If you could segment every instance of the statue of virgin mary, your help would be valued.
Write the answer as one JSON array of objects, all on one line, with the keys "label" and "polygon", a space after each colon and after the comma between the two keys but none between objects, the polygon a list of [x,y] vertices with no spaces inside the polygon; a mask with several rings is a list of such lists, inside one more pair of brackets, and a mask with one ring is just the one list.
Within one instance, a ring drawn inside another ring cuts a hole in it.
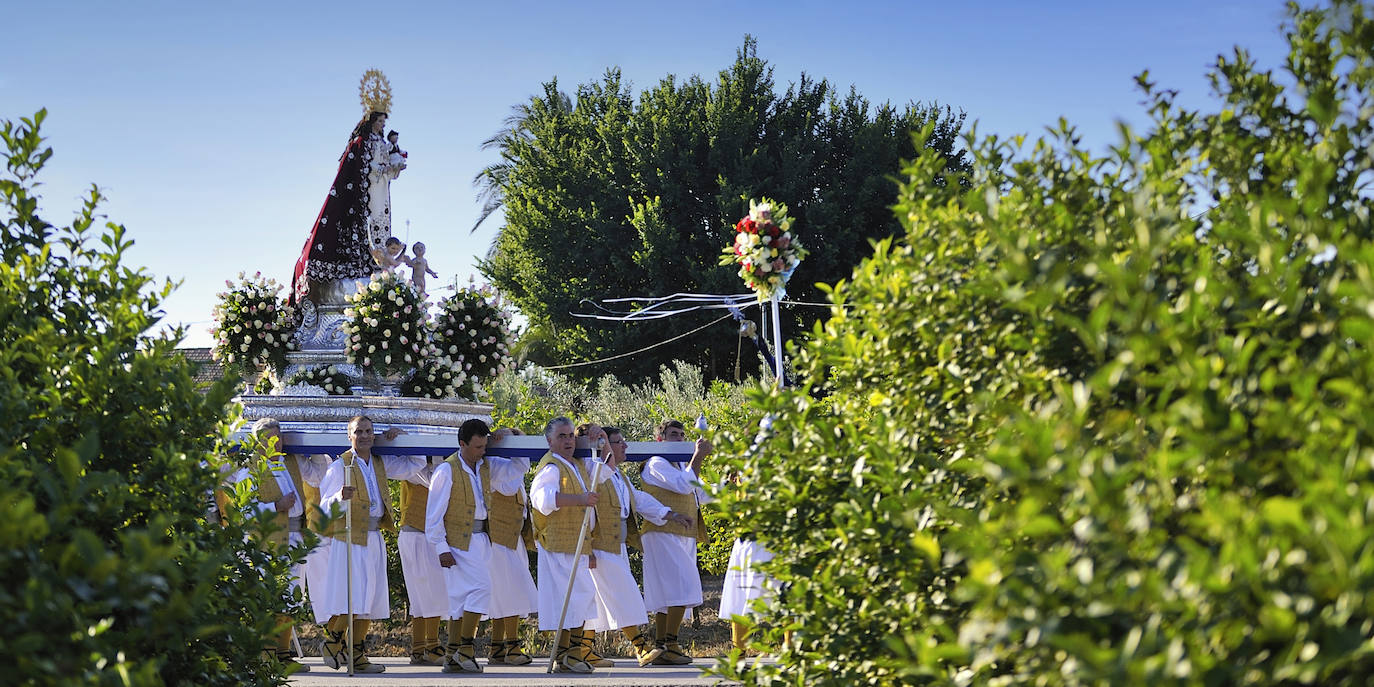
[{"label": "statue of virgin mary", "polygon": [[[293,304],[305,300],[314,285],[342,280],[363,279],[380,269],[386,240],[391,237],[391,224],[389,184],[405,166],[403,159],[398,165],[389,157],[390,146],[383,137],[390,98],[387,85],[384,97],[369,99],[366,90],[363,96],[366,114],[354,129],[339,163],[338,171],[296,263],[289,298]],[[364,77],[364,89],[367,84],[370,73]]]}]

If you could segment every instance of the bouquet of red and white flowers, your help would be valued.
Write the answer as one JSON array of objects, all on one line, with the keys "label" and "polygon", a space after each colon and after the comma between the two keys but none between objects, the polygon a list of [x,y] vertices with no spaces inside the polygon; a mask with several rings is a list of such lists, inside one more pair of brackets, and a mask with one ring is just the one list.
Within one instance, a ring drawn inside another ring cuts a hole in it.
[{"label": "bouquet of red and white flowers", "polygon": [[735,224],[736,236],[733,246],[726,248],[720,262],[724,265],[739,264],[739,276],[755,291],[760,301],[768,300],[782,293],[792,273],[807,253],[790,231],[792,220],[787,214],[787,206],[764,197],[758,202],[750,200],[750,213]]},{"label": "bouquet of red and white flowers", "polygon": [[211,355],[227,370],[245,377],[255,372],[255,368],[270,367],[276,370],[284,369],[286,362],[286,353],[295,347],[290,338],[292,319],[291,308],[277,297],[283,286],[270,279],[264,279],[259,271],[249,278],[240,272],[238,285],[226,279],[227,290],[218,294],[219,301],[213,310],[215,324],[211,331],[216,343]]}]

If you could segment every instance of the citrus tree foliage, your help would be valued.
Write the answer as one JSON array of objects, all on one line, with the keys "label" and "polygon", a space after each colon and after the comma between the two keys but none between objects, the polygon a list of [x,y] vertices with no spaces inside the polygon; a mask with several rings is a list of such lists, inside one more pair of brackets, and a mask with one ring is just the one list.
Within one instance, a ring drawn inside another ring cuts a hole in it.
[{"label": "citrus tree foliage", "polygon": [[971,143],[975,172],[968,192],[927,183],[946,169],[938,156],[923,152],[909,166],[895,206],[906,236],[887,243],[831,293],[837,307],[798,357],[807,388],[754,399],[772,427],[729,442],[750,492],[724,495],[725,509],[779,554],[772,571],[790,586],[764,621],[760,644],[776,645],[785,626],[801,630],[777,668],[722,664],[717,670],[752,684],[1257,684],[1365,685],[1374,671],[1374,552],[1367,543],[1374,512],[1374,354],[1374,247],[1370,188],[1374,135],[1374,25],[1365,6],[1341,1],[1325,10],[1292,10],[1284,75],[1258,70],[1242,50],[1219,60],[1211,78],[1223,105],[1215,113],[1185,110],[1142,75],[1154,122],[1147,134],[1123,130],[1121,143],[1103,158],[1081,150],[1067,125],[1028,148],[994,139]]},{"label": "citrus tree foliage", "polygon": [[37,174],[52,153],[38,133],[45,113],[17,122],[0,122],[7,164],[0,176],[0,252],[0,562],[0,655],[5,657],[3,682],[14,684],[205,685],[273,684],[281,680],[260,656],[285,590],[279,576],[287,563],[245,542],[245,523],[240,517],[225,527],[207,520],[207,505],[218,481],[214,450],[228,433],[223,421],[233,385],[221,381],[199,394],[188,361],[173,352],[180,334],[152,334],[161,304],[173,288],[126,264],[125,254],[131,243],[123,227],[112,222],[96,228],[101,193],[93,187],[71,226],[54,227],[38,215]]},{"label": "citrus tree foliage", "polygon": [[[528,350],[531,361],[543,364],[574,362],[635,350],[710,322],[711,313],[678,316],[665,327],[590,321],[568,315],[584,299],[669,295],[677,292],[740,293],[745,290],[734,269],[716,264],[722,249],[734,242],[734,223],[749,210],[745,197],[766,194],[790,207],[797,237],[814,250],[797,271],[789,294],[804,301],[821,297],[811,284],[843,279],[870,250],[868,242],[900,231],[889,210],[901,159],[915,154],[909,132],[931,122],[936,128],[925,144],[958,171],[968,165],[955,144],[964,116],[936,106],[873,106],[853,89],[841,96],[830,83],[803,75],[780,95],[767,62],[756,56],[754,40],[747,38],[734,63],[713,81],[669,76],[634,97],[618,70],[610,69],[602,80],[579,85],[572,99],[553,82],[516,110],[507,127],[488,142],[502,157],[476,179],[494,208],[503,208],[505,222],[481,272],[529,319]],[[623,379],[645,379],[675,358],[705,367],[709,379],[723,377],[734,356],[734,338],[704,335],[688,338],[618,362],[615,373]],[[786,331],[809,327],[822,310],[785,311]]]}]

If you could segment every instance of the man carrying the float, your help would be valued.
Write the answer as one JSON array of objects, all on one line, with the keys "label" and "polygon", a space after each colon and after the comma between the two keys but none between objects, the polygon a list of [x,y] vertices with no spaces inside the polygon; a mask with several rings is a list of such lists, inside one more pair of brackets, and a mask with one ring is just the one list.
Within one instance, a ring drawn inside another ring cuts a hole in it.
[{"label": "man carrying the float", "polygon": [[442,567],[448,596],[449,644],[442,672],[483,672],[476,660],[474,641],[479,621],[487,612],[492,588],[489,566],[491,552],[488,525],[487,489],[494,488],[511,491],[513,484],[523,487],[523,476],[528,471],[529,461],[523,458],[486,458],[485,453],[489,436],[494,442],[512,433],[504,429],[492,436],[486,423],[478,419],[469,419],[459,428],[459,451],[437,466],[431,479],[426,519],[426,538]]},{"label": "man carrying the float", "polygon": [[[678,640],[680,627],[690,608],[701,604],[703,600],[702,588],[696,565],[697,542],[707,538],[699,507],[707,498],[701,487],[700,474],[703,460],[713,449],[705,438],[698,438],[689,463],[672,462],[660,456],[652,456],[644,465],[641,475],[646,492],[675,513],[691,514],[694,521],[690,526],[675,522],[659,525],[646,521],[641,538],[643,545],[644,600],[647,609],[655,614],[655,637],[657,646],[663,650],[653,663],[679,665],[691,663],[692,659],[683,652]],[[657,441],[681,442],[685,440],[684,424],[672,419],[661,422],[656,432]]]},{"label": "man carrying the float", "polygon": [[[326,471],[325,465],[294,455],[282,456],[281,424],[275,418],[261,418],[253,424],[251,430],[256,440],[254,459],[250,467],[231,478],[232,483],[252,474],[256,493],[258,512],[275,512],[275,527],[268,539],[269,544],[282,550],[302,544],[302,524],[309,507],[304,490],[318,484]],[[291,646],[292,621],[291,616],[282,614],[277,619],[282,628],[276,637],[273,652],[276,659],[285,664],[287,673],[308,672],[310,667],[294,661]],[[293,597],[300,586],[300,580],[307,575],[303,564],[292,567],[290,590]]]},{"label": "man carrying the float", "polygon": [[[545,426],[545,435],[549,449],[537,467],[530,491],[534,532],[538,557],[538,610],[540,631],[556,631],[557,641],[555,652],[556,669],[561,672],[591,673],[594,667],[587,661],[591,643],[581,635],[585,623],[595,616],[595,586],[589,573],[591,558],[584,553],[579,555],[577,545],[587,508],[596,506],[599,498],[590,484],[592,467],[574,455],[576,437],[573,424],[567,417],[556,417]],[[593,445],[604,438],[604,432],[597,428],[588,433]],[[566,614],[560,627],[560,614],[564,609],[565,594],[567,599]]]},{"label": "man carrying the float", "polygon": [[[596,616],[588,622],[584,633],[590,640],[599,632],[620,629],[635,649],[636,657],[641,667],[649,665],[662,654],[663,650],[641,633],[639,627],[648,615],[637,583],[630,569],[626,544],[642,549],[636,515],[643,516],[647,522],[660,525],[670,521],[683,528],[689,528],[693,525],[691,517],[674,512],[646,493],[637,489],[620,472],[620,465],[625,461],[627,444],[620,429],[608,426],[602,429],[609,439],[602,476],[597,487],[596,525],[591,536],[592,554],[597,560],[591,576],[596,588]],[[614,664],[593,654],[589,659],[596,667],[609,667]],[[580,426],[579,433],[589,428]]]},{"label": "man carrying the float", "polygon": [[[518,459],[518,472],[503,480],[495,477],[483,481],[488,515],[488,532],[491,543],[489,566],[491,581],[491,593],[487,608],[491,626],[491,639],[489,665],[527,665],[533,660],[522,650],[519,629],[519,619],[537,612],[537,589],[530,571],[527,551],[535,549],[523,476],[529,469],[529,459]],[[489,441],[496,444],[505,433],[522,434],[518,429],[496,431]],[[491,456],[492,466],[504,459]]]},{"label": "man carrying the float", "polygon": [[[348,424],[348,435],[352,447],[330,465],[320,485],[322,508],[339,515],[330,526],[329,564],[322,596],[325,610],[330,616],[322,651],[325,664],[333,668],[348,667],[349,653],[346,644],[349,612],[353,613],[353,670],[358,673],[381,673],[386,667],[369,662],[364,652],[366,634],[371,620],[390,618],[385,544],[380,532],[381,528],[395,529],[386,479],[407,480],[420,474],[428,464],[423,457],[384,457],[371,454],[374,438],[372,421],[365,416],[356,416]],[[346,535],[344,508],[350,509],[353,525],[352,540]],[[385,436],[393,440],[401,431],[391,428]],[[351,559],[351,608],[350,587],[347,583]]]},{"label": "man carrying the float", "polygon": [[436,466],[431,462],[419,474],[400,485],[400,509],[401,527],[397,539],[398,549],[409,602],[412,637],[410,665],[444,665],[445,651],[441,648],[438,636],[440,619],[448,616],[449,601],[443,572],[433,547],[426,539],[426,517],[430,482]]}]

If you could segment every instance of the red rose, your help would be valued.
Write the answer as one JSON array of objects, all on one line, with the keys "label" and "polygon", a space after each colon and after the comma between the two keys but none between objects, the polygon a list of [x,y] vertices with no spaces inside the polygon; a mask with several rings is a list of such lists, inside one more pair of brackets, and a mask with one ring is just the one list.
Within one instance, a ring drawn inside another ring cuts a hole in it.
[{"label": "red rose", "polygon": [[748,217],[744,217],[737,225],[737,229],[742,232],[753,234],[757,234],[757,227],[754,221]]},{"label": "red rose", "polygon": [[772,237],[776,238],[780,235],[780,231],[778,227],[770,223],[769,233]]}]

